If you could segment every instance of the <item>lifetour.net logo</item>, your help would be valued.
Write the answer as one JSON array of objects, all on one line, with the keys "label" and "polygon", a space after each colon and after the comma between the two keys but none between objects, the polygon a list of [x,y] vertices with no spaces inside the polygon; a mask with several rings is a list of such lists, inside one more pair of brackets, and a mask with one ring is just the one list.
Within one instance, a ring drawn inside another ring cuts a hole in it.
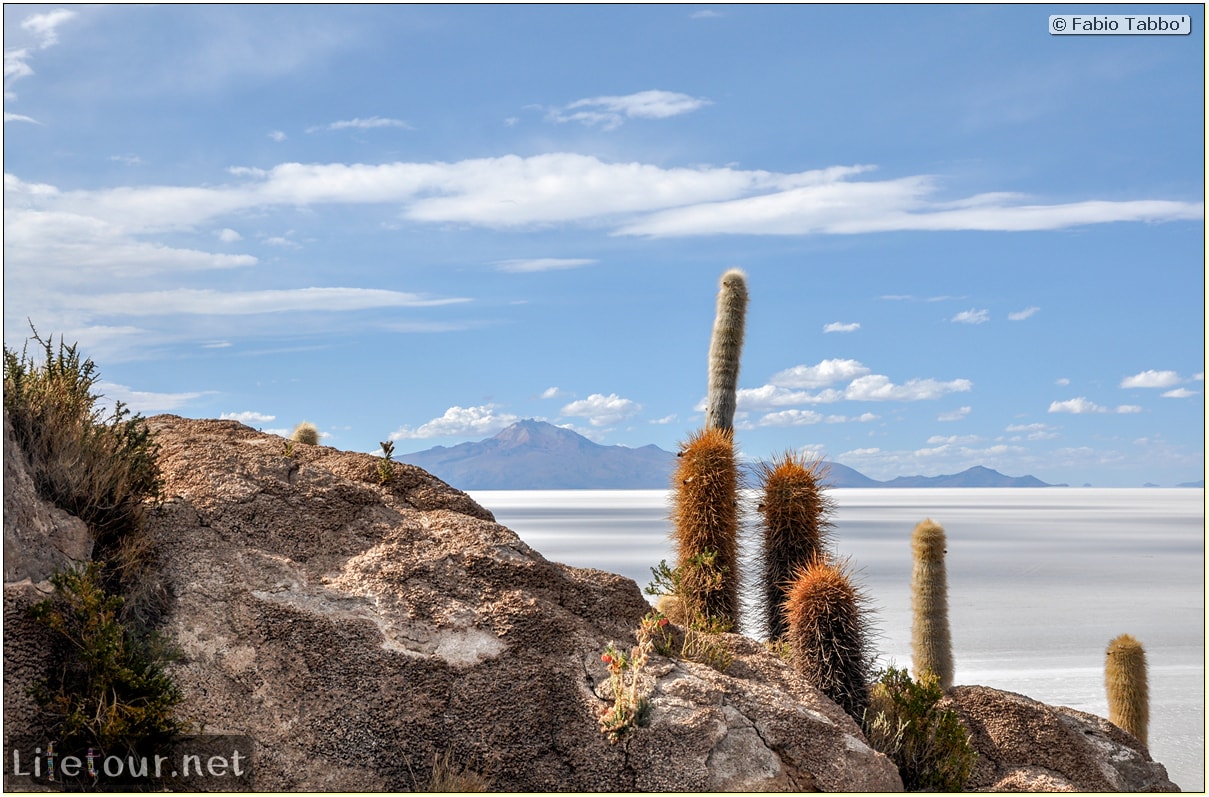
[{"label": "lifetour.net logo", "polygon": [[11,785],[34,784],[62,789],[84,788],[101,790],[122,787],[200,791],[251,791],[253,784],[253,742],[250,737],[229,735],[180,736],[155,753],[111,752],[92,747],[82,750],[69,750],[52,741],[27,750],[11,748],[5,760],[5,781]]}]

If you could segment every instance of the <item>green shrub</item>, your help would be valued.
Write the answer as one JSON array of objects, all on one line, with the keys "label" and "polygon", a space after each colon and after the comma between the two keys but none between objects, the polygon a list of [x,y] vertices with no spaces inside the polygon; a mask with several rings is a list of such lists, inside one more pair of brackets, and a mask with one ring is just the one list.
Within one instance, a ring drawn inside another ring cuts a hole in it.
[{"label": "green shrub", "polygon": [[107,416],[95,406],[100,396],[93,391],[100,376],[93,361],[81,358],[75,344],[67,346],[61,337],[57,351],[50,340],[42,340],[35,330],[32,339],[43,351],[44,357],[40,362],[23,351],[19,354],[4,347],[4,403],[17,442],[28,459],[37,490],[46,499],[86,522],[92,534],[100,557],[115,555],[124,537],[138,532],[145,515],[147,498],[158,498],[160,482],[155,445],[143,419],[118,402]]},{"label": "green shrub", "polygon": [[382,456],[380,460],[377,464],[377,474],[380,484],[384,485],[389,483],[394,480],[395,475],[393,463],[393,457],[394,445],[393,441],[381,441],[380,446],[382,450]]},{"label": "green shrub", "polygon": [[147,753],[185,729],[172,715],[183,696],[164,670],[164,664],[176,655],[156,636],[135,637],[120,621],[123,598],[106,594],[101,584],[101,564],[91,562],[84,566],[54,573],[50,580],[56,589],[55,595],[33,606],[34,618],[51,630],[64,651],[50,678],[31,687],[30,694],[43,712],[49,731],[63,750],[83,750],[92,746],[108,754]]},{"label": "green shrub", "polygon": [[890,668],[880,673],[871,691],[869,706],[864,716],[864,730],[872,746],[892,759],[898,767],[907,792],[924,790],[953,792],[962,791],[971,774],[978,755],[970,745],[968,732],[955,711],[936,707],[943,694],[935,673],[927,672],[913,682],[906,669]]}]

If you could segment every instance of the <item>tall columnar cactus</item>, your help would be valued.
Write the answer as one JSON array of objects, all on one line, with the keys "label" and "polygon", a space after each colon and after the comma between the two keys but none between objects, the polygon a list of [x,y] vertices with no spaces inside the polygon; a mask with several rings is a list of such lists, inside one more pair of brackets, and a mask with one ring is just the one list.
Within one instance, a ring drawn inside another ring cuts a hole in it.
[{"label": "tall columnar cactus", "polygon": [[797,574],[784,605],[788,627],[786,638],[792,652],[795,667],[817,688],[837,703],[860,724],[868,704],[873,658],[869,642],[870,624],[864,609],[865,597],[853,586],[846,561],[834,563],[819,555]]},{"label": "tall columnar cactus", "polygon": [[937,676],[941,688],[946,691],[953,686],[953,664],[947,602],[947,584],[945,564],[946,542],[944,529],[929,518],[916,525],[912,537],[914,564],[912,582],[913,623],[912,628],[913,671],[917,680],[925,672],[931,672]]},{"label": "tall columnar cactus", "polygon": [[1109,707],[1109,719],[1113,724],[1130,733],[1144,744],[1148,744],[1149,698],[1145,652],[1141,643],[1129,634],[1122,634],[1111,641],[1107,648],[1105,668],[1105,681]]},{"label": "tall columnar cactus", "polygon": [[732,268],[723,274],[717,299],[717,308],[709,355],[709,378],[705,424],[706,428],[732,430],[737,404],[737,386],[748,296],[745,272]]},{"label": "tall columnar cactus", "polygon": [[291,440],[301,443],[312,445],[317,445],[320,439],[318,429],[312,424],[306,421],[303,421],[295,427],[291,435]]},{"label": "tall columnar cactus", "polygon": [[756,473],[762,486],[762,498],[758,508],[763,520],[763,544],[760,556],[765,600],[766,633],[771,641],[781,638],[786,630],[784,603],[796,571],[824,552],[832,527],[831,515],[834,505],[821,483],[825,467],[822,462],[790,453],[771,463],[760,462]]},{"label": "tall columnar cactus", "polygon": [[[673,519],[679,566],[686,575],[681,597],[683,613],[690,617],[697,613],[738,625],[738,564],[739,490],[741,485],[734,453],[733,432],[707,428],[691,435],[681,448],[678,467],[673,477]],[[702,563],[705,558],[713,559],[707,564]]]}]

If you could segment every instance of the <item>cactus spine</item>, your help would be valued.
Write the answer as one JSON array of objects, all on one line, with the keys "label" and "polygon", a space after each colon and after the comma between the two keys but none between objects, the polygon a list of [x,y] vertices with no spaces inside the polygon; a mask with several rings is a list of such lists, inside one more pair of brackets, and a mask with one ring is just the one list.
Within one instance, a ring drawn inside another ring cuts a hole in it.
[{"label": "cactus spine", "polygon": [[706,428],[732,430],[737,404],[737,386],[748,296],[745,272],[732,268],[723,274],[717,299],[717,307],[709,354],[709,378],[705,424]]},{"label": "cactus spine", "polygon": [[944,529],[929,518],[916,525],[912,537],[914,563],[912,583],[913,624],[912,629],[913,670],[917,680],[927,671],[937,676],[941,689],[946,691],[953,686],[953,663],[947,605],[947,583],[945,565],[946,541]]},{"label": "cactus spine", "polygon": [[821,460],[810,460],[792,453],[787,453],[770,464],[761,462],[756,470],[764,491],[758,509],[763,518],[763,543],[761,558],[765,604],[766,632],[770,640],[780,639],[785,633],[787,627],[784,603],[796,572],[824,552],[832,526],[830,516],[833,510],[833,502],[825,493],[820,482],[824,474],[824,466]]},{"label": "cactus spine", "polygon": [[1122,634],[1111,641],[1107,647],[1105,669],[1105,681],[1109,707],[1109,719],[1114,725],[1131,734],[1146,746],[1148,742],[1149,702],[1146,659],[1143,647],[1135,638],[1128,634]]},{"label": "cactus spine", "polygon": [[291,440],[302,443],[316,446],[319,442],[319,433],[316,427],[307,421],[303,421],[295,427],[291,435]]},{"label": "cactus spine", "polygon": [[[679,464],[674,477],[674,533],[677,545],[679,566],[690,573],[681,600],[685,615],[691,617],[698,613],[706,617],[719,619],[738,625],[738,576],[739,476],[734,453],[733,432],[707,428],[691,435],[681,448]],[[712,564],[702,567],[702,558],[712,557]]]},{"label": "cactus spine", "polygon": [[786,638],[792,650],[795,666],[817,688],[837,703],[860,724],[869,703],[869,689],[873,659],[869,645],[868,621],[863,610],[864,596],[853,586],[846,562],[833,563],[820,555],[797,573],[784,605],[788,627]]}]

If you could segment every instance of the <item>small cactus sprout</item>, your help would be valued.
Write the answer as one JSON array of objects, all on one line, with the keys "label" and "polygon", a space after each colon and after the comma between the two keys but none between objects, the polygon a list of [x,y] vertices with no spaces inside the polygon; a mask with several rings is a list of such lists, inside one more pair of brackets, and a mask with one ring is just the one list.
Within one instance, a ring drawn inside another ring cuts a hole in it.
[{"label": "small cactus sprout", "polygon": [[864,608],[865,598],[853,585],[847,561],[834,563],[819,555],[809,564],[798,571],[785,602],[785,613],[788,625],[786,639],[792,652],[795,667],[817,688],[837,703],[859,723],[869,703],[869,686],[872,675],[873,657],[870,646],[870,625]]},{"label": "small cactus sprout", "polygon": [[912,599],[913,613],[912,636],[913,672],[918,681],[926,671],[936,675],[941,689],[946,691],[952,687],[954,672],[947,604],[947,579],[945,565],[946,541],[944,529],[929,518],[916,525],[912,537],[914,563],[912,579]]},{"label": "small cactus sprout", "polygon": [[317,445],[320,438],[318,430],[314,425],[306,421],[303,421],[295,427],[291,435],[293,441],[310,445]]},{"label": "small cactus sprout", "polygon": [[688,578],[680,596],[686,616],[699,615],[738,624],[738,566],[739,491],[741,484],[734,452],[732,432],[707,428],[690,436],[681,448],[678,467],[673,477],[673,508],[674,534],[678,552],[678,566],[703,577]]},{"label": "small cactus sprout", "polygon": [[1148,743],[1149,703],[1146,656],[1142,644],[1129,634],[1122,634],[1111,641],[1107,647],[1105,669],[1105,681],[1109,707],[1109,719],[1114,725],[1131,734],[1145,745]]},{"label": "small cactus sprout", "polygon": [[394,480],[393,458],[394,441],[381,441],[380,446],[382,450],[382,456],[377,465],[377,473],[380,484],[386,484]]},{"label": "small cactus sprout", "polygon": [[825,467],[820,459],[811,460],[790,452],[771,463],[761,462],[757,467],[757,476],[762,486],[762,497],[757,508],[763,519],[763,545],[760,556],[765,597],[766,629],[769,641],[782,638],[786,630],[784,603],[794,573],[824,551],[832,527],[831,514],[835,504],[826,494],[821,483]]},{"label": "small cactus sprout", "polygon": [[732,431],[737,404],[737,386],[748,296],[745,273],[738,269],[731,269],[723,274],[717,299],[717,307],[709,354],[709,377],[705,427]]}]

